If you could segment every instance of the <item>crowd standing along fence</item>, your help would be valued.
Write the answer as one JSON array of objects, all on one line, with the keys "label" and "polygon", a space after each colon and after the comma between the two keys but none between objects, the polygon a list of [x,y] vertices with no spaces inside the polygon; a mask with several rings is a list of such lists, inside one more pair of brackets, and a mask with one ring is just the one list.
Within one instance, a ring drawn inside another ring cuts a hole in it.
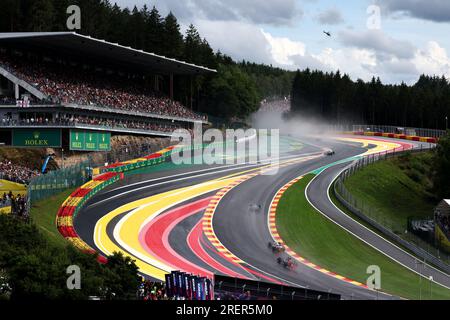
[{"label": "crowd standing along fence", "polygon": [[[371,206],[362,200],[352,195],[346,188],[344,183],[346,179],[361,169],[378,161],[400,156],[410,153],[417,153],[431,150],[431,148],[424,148],[409,150],[388,151],[369,155],[361,158],[355,161],[343,171],[339,175],[335,181],[334,186],[334,192],[339,201],[350,211],[360,219],[385,236],[412,252],[419,258],[417,262],[426,261],[447,272],[450,273],[450,255],[441,250],[437,247],[425,241],[418,236],[408,231],[408,227],[407,222],[401,230],[389,219],[385,218],[378,209]],[[430,211],[430,220],[434,214]]]},{"label": "crowd standing along fence", "polygon": [[364,124],[362,125],[353,125],[351,130],[358,132],[373,132],[386,133],[403,134],[411,136],[429,137],[436,138],[440,138],[446,134],[446,130],[432,129],[421,128],[407,127],[396,126],[378,125],[372,125]]}]

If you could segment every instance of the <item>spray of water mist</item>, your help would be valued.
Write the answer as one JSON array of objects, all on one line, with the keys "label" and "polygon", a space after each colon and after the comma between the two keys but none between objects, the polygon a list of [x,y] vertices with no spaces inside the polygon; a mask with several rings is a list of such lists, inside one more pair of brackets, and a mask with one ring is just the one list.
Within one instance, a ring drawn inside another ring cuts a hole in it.
[{"label": "spray of water mist", "polygon": [[285,113],[278,111],[259,110],[259,111],[251,115],[251,119],[252,127],[256,129],[279,129],[281,135],[310,136],[330,136],[339,131],[335,126],[325,121],[315,117],[307,116],[295,115],[289,112]]}]

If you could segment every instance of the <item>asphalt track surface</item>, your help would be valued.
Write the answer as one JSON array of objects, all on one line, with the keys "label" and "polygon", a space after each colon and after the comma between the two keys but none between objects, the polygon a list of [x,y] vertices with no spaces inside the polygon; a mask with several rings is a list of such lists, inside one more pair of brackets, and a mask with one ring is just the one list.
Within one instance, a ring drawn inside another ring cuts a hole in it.
[{"label": "asphalt track surface", "polygon": [[[173,269],[177,269],[179,263],[190,271],[206,274],[217,273],[253,279],[258,279],[341,294],[343,299],[397,299],[395,297],[365,289],[329,276],[299,263],[294,271],[286,269],[277,264],[275,255],[266,246],[272,239],[267,223],[267,217],[272,198],[282,186],[293,179],[334,162],[359,155],[367,151],[358,143],[308,138],[301,150],[283,153],[280,161],[315,156],[314,160],[306,160],[281,167],[275,175],[258,175],[239,184],[225,195],[218,205],[212,222],[215,233],[222,245],[246,263],[238,264],[225,257],[210,241],[201,230],[201,221],[205,207],[203,199],[213,196],[218,190],[213,191],[177,204],[173,208],[180,208],[194,202],[198,203],[189,213],[184,215],[177,211],[160,213],[162,224],[166,218],[168,224],[173,217],[178,219],[175,225],[160,231],[166,239],[166,243],[158,242],[160,236],[155,232],[146,233],[141,242],[154,256],[156,251],[162,253],[158,256],[173,262],[167,264]],[[185,187],[189,187],[258,167],[258,165],[241,164],[232,166],[222,165],[211,166],[197,165],[167,171],[163,170],[146,174],[132,175],[102,191],[90,200],[75,219],[75,228],[81,238],[92,247],[101,252],[93,236],[97,221],[110,212],[122,206],[135,201]],[[412,270],[416,270],[416,260],[407,253],[377,235],[345,215],[330,202],[327,191],[329,186],[338,174],[348,163],[331,166],[319,174],[308,186],[307,195],[312,205],[329,218],[385,254]],[[106,230],[108,236],[117,247],[134,257],[133,253],[116,241],[114,230],[119,222],[128,212],[124,212],[108,222]],[[436,282],[449,286],[449,276],[429,266],[420,270],[427,277],[432,275]],[[323,156],[323,151],[326,147],[335,150],[335,155],[331,157]],[[412,143],[415,147],[419,147],[421,143]]]}]

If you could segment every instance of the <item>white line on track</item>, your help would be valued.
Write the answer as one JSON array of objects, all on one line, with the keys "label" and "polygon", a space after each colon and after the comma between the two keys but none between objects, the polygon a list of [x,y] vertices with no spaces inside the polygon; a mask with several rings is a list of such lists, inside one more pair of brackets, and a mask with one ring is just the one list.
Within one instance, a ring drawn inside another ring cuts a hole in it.
[{"label": "white line on track", "polygon": [[[244,165],[240,164],[238,165],[224,166],[228,169],[223,169],[225,167],[203,169],[195,171],[178,174],[170,176],[163,177],[152,179],[134,184],[128,185],[124,187],[134,186],[133,185],[151,182],[163,180],[191,174],[195,174],[190,176],[174,179],[148,185],[130,190],[126,191],[120,193],[102,200],[96,202],[88,206],[89,209],[103,203],[109,201],[113,199],[118,198],[130,193],[145,189],[170,183],[193,179],[199,177],[205,176],[242,169],[261,166],[266,162],[270,162],[274,159],[260,161],[258,164],[252,164]],[[287,156],[278,158],[281,160],[292,158],[301,158],[306,157],[312,155],[316,155],[322,154],[317,152],[307,154]],[[209,171],[214,170],[216,171],[199,174],[194,173]],[[238,168],[235,166],[242,166]],[[222,170],[216,170],[221,168]]]},{"label": "white line on track", "polygon": [[[355,237],[368,245],[384,255],[390,259],[396,262],[402,266],[419,275],[427,279],[427,277],[413,269],[405,265],[388,254],[357,235],[334,220],[325,214],[320,210],[312,204],[307,194],[310,184],[321,174],[317,175],[310,181],[305,189],[305,196],[310,205],[317,211],[329,220],[337,225]],[[345,213],[340,210],[332,201],[329,193],[331,186],[336,179],[339,174],[344,171],[346,167],[332,180],[327,189],[327,196],[329,200],[341,213],[381,239],[402,251],[413,258],[418,259],[412,255],[401,248],[400,248],[383,237],[376,233],[371,230],[359,222],[349,216]],[[433,280],[437,284],[442,286],[450,290],[450,288],[444,285]],[[446,274],[439,270],[427,264],[429,267],[446,275]]]}]

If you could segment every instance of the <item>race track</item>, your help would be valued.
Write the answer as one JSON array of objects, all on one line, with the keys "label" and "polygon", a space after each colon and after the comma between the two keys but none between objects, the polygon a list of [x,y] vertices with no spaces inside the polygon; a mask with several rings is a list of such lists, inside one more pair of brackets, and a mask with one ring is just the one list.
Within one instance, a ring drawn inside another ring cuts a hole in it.
[{"label": "race track", "polygon": [[[89,200],[75,219],[75,229],[84,241],[104,255],[108,255],[115,251],[121,251],[135,260],[142,274],[150,278],[163,279],[165,273],[175,269],[210,276],[214,273],[303,287],[341,294],[343,299],[398,299],[387,294],[379,293],[330,276],[301,263],[293,270],[284,269],[276,261],[276,257],[266,245],[272,238],[267,221],[272,199],[281,187],[291,180],[320,168],[320,172],[307,188],[307,195],[312,205],[325,215],[345,229],[396,261],[414,270],[416,261],[410,255],[364,227],[344,214],[332,204],[328,197],[328,187],[340,171],[355,157],[365,153],[387,150],[397,146],[419,147],[421,143],[382,139],[348,138],[340,140],[300,138],[287,138],[288,142],[281,153],[279,169],[275,172],[269,163],[229,165],[195,165],[147,172],[126,176],[124,180],[105,189]],[[450,277],[429,266],[423,269],[424,276],[432,275],[436,282],[450,287]],[[329,148],[335,150],[335,155],[326,157],[323,153]],[[304,146],[292,148],[294,140],[301,141]]]}]

